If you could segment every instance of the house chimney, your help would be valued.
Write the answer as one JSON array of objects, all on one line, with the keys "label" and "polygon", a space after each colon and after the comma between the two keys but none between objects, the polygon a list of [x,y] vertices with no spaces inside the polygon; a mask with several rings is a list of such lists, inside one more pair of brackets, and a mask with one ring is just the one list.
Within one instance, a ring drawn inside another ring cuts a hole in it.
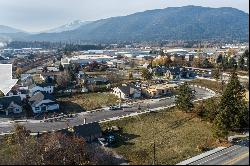
[{"label": "house chimney", "polygon": [[86,124],[86,118],[84,118],[84,120],[83,124]]}]

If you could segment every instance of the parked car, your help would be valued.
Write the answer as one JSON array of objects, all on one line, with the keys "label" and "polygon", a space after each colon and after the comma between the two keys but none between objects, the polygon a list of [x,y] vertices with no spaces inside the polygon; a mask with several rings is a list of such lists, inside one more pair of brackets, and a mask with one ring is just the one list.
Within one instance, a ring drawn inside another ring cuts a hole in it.
[{"label": "parked car", "polygon": [[110,105],[109,110],[116,110],[123,109],[119,106],[111,106]]}]

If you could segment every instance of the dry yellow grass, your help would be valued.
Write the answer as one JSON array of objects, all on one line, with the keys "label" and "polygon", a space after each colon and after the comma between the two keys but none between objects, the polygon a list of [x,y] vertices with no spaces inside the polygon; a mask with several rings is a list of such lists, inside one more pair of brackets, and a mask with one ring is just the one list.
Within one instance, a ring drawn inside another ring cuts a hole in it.
[{"label": "dry yellow grass", "polygon": [[102,124],[103,129],[115,125],[122,128],[122,132],[120,133],[119,140],[116,144],[114,148],[118,154],[122,155],[130,161],[130,164],[144,164],[142,165],[152,164],[153,158],[153,139],[155,135],[156,147],[157,164],[175,164],[181,161],[194,156],[201,153],[200,148],[206,146],[210,147],[214,147],[218,146],[216,140],[213,136],[212,128],[211,124],[208,123],[197,118],[192,115],[177,111],[171,110],[173,111],[164,111],[156,113],[154,119],[154,115],[152,113],[140,115],[140,116],[130,118],[126,118],[122,120],[110,122]]},{"label": "dry yellow grass", "polygon": [[[90,93],[86,94],[77,94],[70,97],[64,97],[56,99],[63,105],[60,105],[63,110],[69,112],[78,112],[82,110],[87,110],[87,111],[99,108],[103,106],[111,105],[117,103],[118,98],[114,95],[109,93]],[[70,110],[64,110],[66,109],[72,109]]]}]

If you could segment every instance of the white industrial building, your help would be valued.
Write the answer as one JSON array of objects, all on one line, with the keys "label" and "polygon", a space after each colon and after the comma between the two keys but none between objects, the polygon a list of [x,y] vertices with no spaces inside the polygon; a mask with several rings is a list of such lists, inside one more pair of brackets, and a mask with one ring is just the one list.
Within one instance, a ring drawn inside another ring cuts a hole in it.
[{"label": "white industrial building", "polygon": [[104,63],[106,62],[114,59],[114,57],[102,54],[95,54],[91,55],[89,54],[87,55],[82,55],[74,56],[70,58],[66,57],[66,58],[61,59],[61,64],[64,66],[66,66],[70,64],[71,63],[77,63],[82,65],[87,64],[88,64],[95,61],[99,63]]}]

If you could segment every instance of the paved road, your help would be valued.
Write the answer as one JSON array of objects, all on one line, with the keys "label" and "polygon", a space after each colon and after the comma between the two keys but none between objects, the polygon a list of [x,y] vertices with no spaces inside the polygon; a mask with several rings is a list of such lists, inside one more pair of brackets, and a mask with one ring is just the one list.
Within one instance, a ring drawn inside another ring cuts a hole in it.
[{"label": "paved road", "polygon": [[218,152],[204,158],[194,162],[188,165],[249,165],[249,143],[246,144],[248,145],[235,145],[228,148],[222,150]]},{"label": "paved road", "polygon": [[[96,122],[115,117],[127,115],[133,113],[145,111],[149,109],[152,109],[164,107],[174,104],[175,98],[166,98],[164,99],[155,99],[149,100],[151,99],[139,101],[141,102],[139,103],[133,103],[130,108],[125,108],[121,110],[112,111],[108,110],[104,110],[96,112],[87,112],[79,113],[77,117],[69,119],[67,123],[65,122],[67,121],[46,122],[23,122],[19,124],[21,124],[25,126],[28,130],[31,130],[31,132],[44,132],[48,131],[59,130],[65,128],[69,126],[77,126],[83,124],[86,117],[86,123],[95,122]],[[213,96],[213,94],[212,94],[206,90],[199,88],[195,88],[196,92],[196,99],[201,99],[205,97]],[[0,133],[6,133],[10,132],[13,128],[15,124],[1,123],[0,124]],[[138,110],[138,105],[140,105],[141,109],[142,110]]]}]

